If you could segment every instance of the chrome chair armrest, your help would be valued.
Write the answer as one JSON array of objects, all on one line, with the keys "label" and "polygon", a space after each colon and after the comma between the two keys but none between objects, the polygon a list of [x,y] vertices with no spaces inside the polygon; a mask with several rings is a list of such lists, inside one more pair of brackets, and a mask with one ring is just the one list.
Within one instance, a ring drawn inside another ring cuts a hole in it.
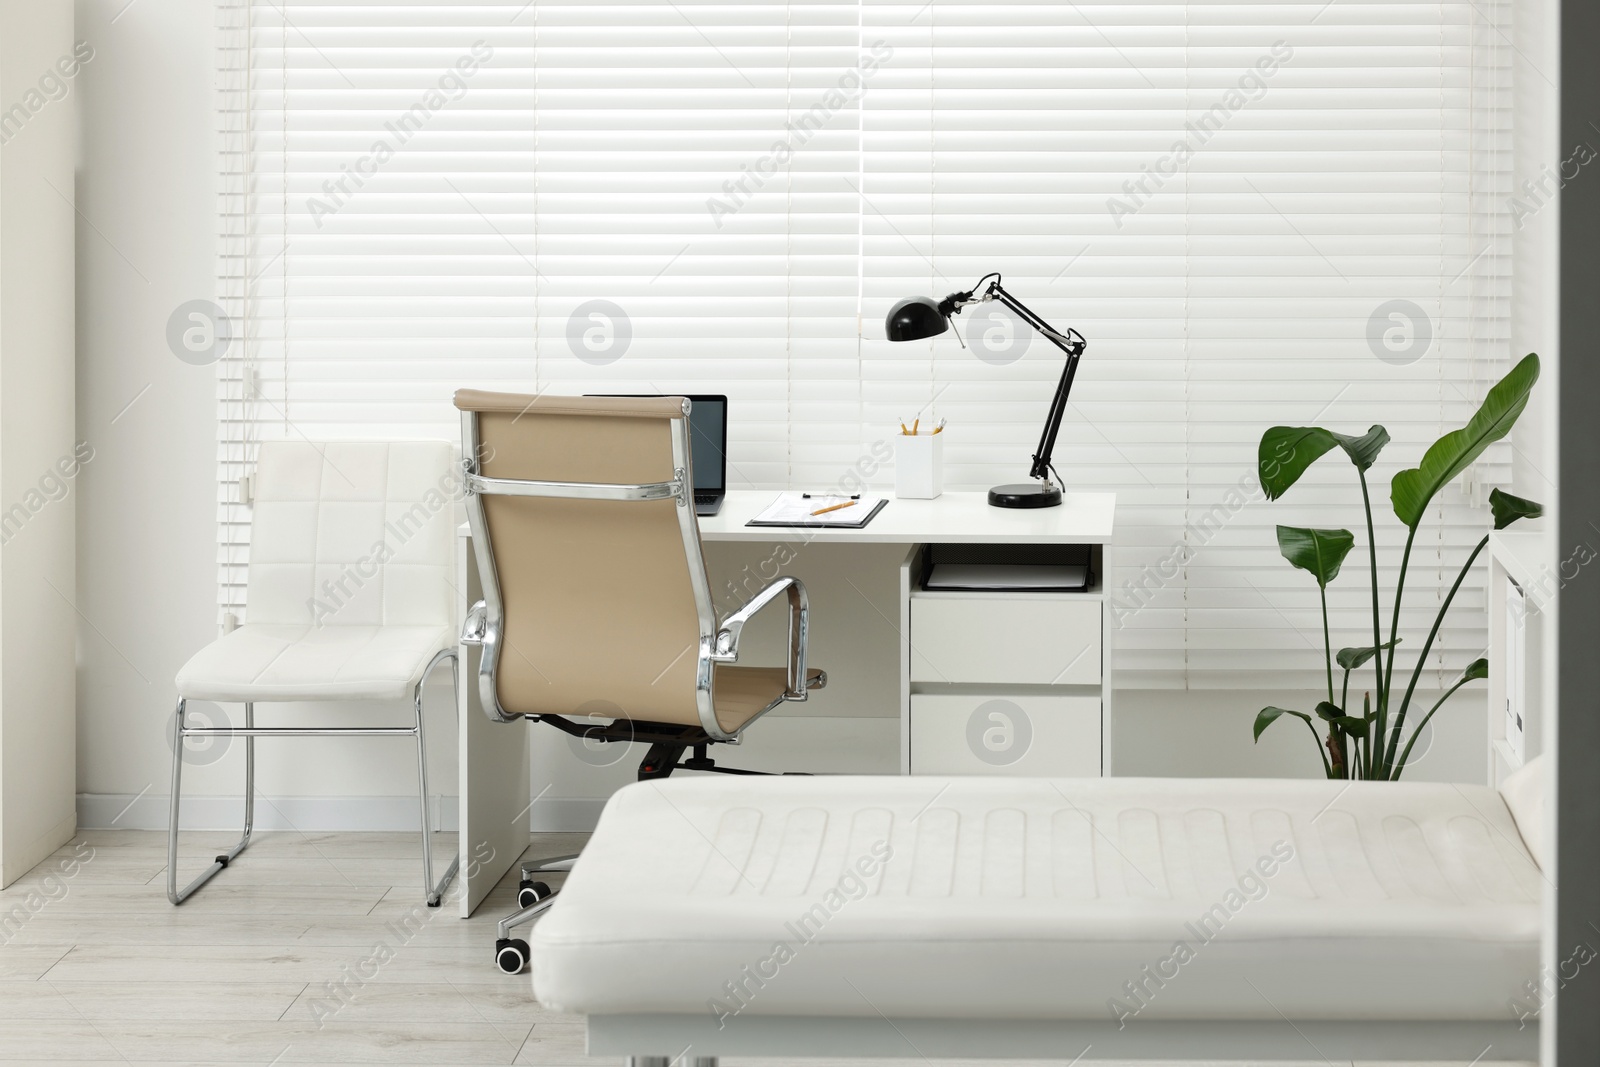
[{"label": "chrome chair armrest", "polygon": [[527,720],[538,721],[538,716],[507,712],[501,708],[494,682],[494,671],[498,656],[498,633],[490,628],[486,602],[481,599],[470,608],[464,621],[459,639],[462,645],[482,648],[482,654],[477,672],[480,702],[484,713],[492,722],[509,723]]},{"label": "chrome chair armrest", "polygon": [[484,642],[487,626],[487,610],[485,601],[480,600],[471,607],[464,621],[460,636],[460,643],[472,646],[481,646]]},{"label": "chrome chair armrest", "polygon": [[807,697],[806,653],[808,634],[808,598],[802,581],[788,576],[780,576],[767,585],[740,608],[725,618],[718,628],[711,658],[713,662],[731,664],[737,662],[739,642],[744,625],[758,612],[770,604],[782,593],[787,593],[790,611],[788,631],[789,643],[785,700],[804,701]]}]

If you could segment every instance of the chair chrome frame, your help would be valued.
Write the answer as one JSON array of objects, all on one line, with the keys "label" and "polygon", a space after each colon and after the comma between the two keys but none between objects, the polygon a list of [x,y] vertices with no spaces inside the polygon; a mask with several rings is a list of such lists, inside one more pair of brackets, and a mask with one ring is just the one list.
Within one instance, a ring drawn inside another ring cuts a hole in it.
[{"label": "chair chrome frame", "polygon": [[[683,399],[683,417],[669,420],[674,473],[672,481],[636,484],[567,482],[485,478],[477,460],[483,451],[478,412],[462,411],[466,507],[484,599],[471,607],[462,632],[462,644],[481,646],[478,681],[480,699],[486,715],[495,722],[538,721],[542,716],[507,712],[499,701],[495,682],[503,623],[503,603],[483,506],[485,494],[623,501],[674,500],[696,608],[699,629],[696,678],[696,708],[700,728],[714,741],[737,744],[747,726],[786,701],[802,702],[808,699],[806,660],[809,602],[802,582],[781,575],[718,624],[692,501],[691,455],[688,423],[691,401]],[[742,628],[755,613],[771,603],[779,593],[787,593],[790,612],[786,692],[733,732],[724,730],[715,715],[714,665],[737,663]]]},{"label": "chair chrome frame", "polygon": [[[254,798],[254,741],[256,737],[369,736],[415,737],[417,743],[423,863],[423,883],[428,907],[439,907],[445,890],[455,876],[459,866],[459,853],[453,858],[442,878],[436,884],[433,877],[432,834],[436,831],[429,816],[429,796],[422,691],[429,676],[446,659],[452,668],[452,705],[459,720],[458,689],[459,658],[456,649],[443,649],[433,656],[415,686],[413,695],[414,725],[401,727],[257,728],[254,723],[254,702],[246,702],[244,727],[190,727],[186,725],[186,698],[179,697],[174,732],[174,752],[171,790],[167,874],[167,896],[172,905],[180,905],[236,859],[249,846],[253,830]],[[215,857],[211,865],[181,891],[176,884],[184,743],[188,737],[235,737],[245,738],[244,816],[242,837],[230,850]]]}]

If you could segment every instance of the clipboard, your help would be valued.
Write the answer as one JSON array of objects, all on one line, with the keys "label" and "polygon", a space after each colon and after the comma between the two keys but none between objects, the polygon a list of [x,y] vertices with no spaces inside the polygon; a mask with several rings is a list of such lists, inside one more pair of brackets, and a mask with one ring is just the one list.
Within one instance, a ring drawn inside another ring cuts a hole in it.
[{"label": "clipboard", "polygon": [[[859,529],[866,527],[873,517],[886,506],[889,498],[880,496],[831,494],[810,494],[789,492],[780,494],[766,509],[746,523],[746,527],[765,527]],[[817,509],[848,502],[855,500],[854,506],[815,515],[810,514]]]}]

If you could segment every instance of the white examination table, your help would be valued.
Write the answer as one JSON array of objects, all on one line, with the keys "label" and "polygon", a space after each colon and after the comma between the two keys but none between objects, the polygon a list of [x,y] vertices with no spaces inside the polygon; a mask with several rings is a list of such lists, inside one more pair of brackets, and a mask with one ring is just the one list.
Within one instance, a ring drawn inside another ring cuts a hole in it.
[{"label": "white examination table", "polygon": [[1536,1059],[1538,1006],[1525,986],[1539,971],[1538,767],[1532,764],[1499,791],[1473,786],[1273,780],[858,777],[681,779],[631,785],[614,796],[559,898],[531,935],[534,990],[546,1006],[588,1015],[591,1054],[702,1058],[728,1054],[806,1056],[987,1056],[1070,1060],[1111,1058]]}]

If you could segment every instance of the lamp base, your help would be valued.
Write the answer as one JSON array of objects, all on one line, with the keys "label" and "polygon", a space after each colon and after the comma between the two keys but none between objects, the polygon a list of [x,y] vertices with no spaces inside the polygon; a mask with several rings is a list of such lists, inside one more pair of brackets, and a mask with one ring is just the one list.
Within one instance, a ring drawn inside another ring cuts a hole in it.
[{"label": "lamp base", "polygon": [[996,486],[988,490],[988,502],[990,506],[1018,509],[1028,509],[1054,507],[1062,504],[1062,491],[1046,481]]}]

